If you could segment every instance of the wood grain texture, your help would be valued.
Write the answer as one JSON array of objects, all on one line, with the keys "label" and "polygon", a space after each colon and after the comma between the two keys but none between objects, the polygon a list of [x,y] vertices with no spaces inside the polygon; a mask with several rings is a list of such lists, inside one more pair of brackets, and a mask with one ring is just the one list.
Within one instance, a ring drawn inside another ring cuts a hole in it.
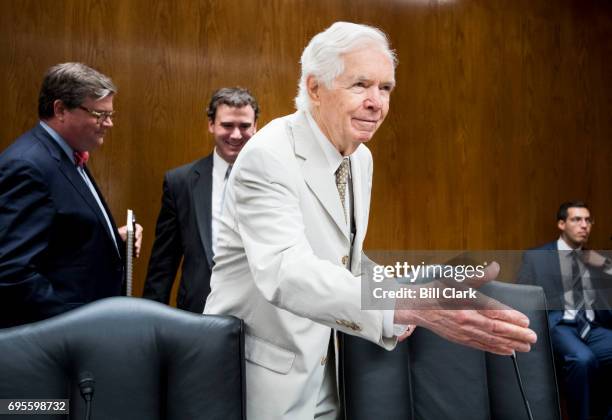
[{"label": "wood grain texture", "polygon": [[0,150],[35,123],[38,91],[44,70],[55,63],[80,60],[111,76],[120,89],[114,104],[119,116],[103,147],[93,154],[90,166],[117,220],[123,222],[126,207],[133,208],[145,230],[144,250],[135,267],[135,292],[141,292],[160,204],[163,172],[211,152],[213,141],[206,129],[205,108],[213,89],[235,85],[247,87],[258,97],[262,110],[259,126],[293,110],[301,51],[311,37],[338,19],[374,24],[388,33],[401,61],[396,73],[397,85],[388,119],[370,145],[376,163],[369,234],[366,245],[368,249],[524,249],[557,237],[554,215],[559,202],[578,197],[590,203],[597,222],[590,242],[594,247],[612,249],[612,63],[612,2],[597,0],[433,1],[409,0],[281,0],[241,1],[187,0],[175,2],[160,0],[2,0],[0,19],[0,88],[6,97],[0,111]]}]

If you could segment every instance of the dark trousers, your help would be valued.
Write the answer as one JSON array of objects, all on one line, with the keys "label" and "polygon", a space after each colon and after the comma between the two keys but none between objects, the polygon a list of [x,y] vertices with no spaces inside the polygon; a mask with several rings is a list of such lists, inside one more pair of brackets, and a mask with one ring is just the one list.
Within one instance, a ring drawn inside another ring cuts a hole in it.
[{"label": "dark trousers", "polygon": [[562,322],[551,329],[551,339],[556,358],[561,364],[560,377],[567,396],[568,409],[571,420],[588,420],[590,413],[591,396],[596,393],[595,385],[600,388],[597,393],[602,397],[607,420],[612,420],[612,393],[610,389],[612,385],[612,330],[593,322],[591,331],[585,340],[581,340],[577,329],[575,325]]}]

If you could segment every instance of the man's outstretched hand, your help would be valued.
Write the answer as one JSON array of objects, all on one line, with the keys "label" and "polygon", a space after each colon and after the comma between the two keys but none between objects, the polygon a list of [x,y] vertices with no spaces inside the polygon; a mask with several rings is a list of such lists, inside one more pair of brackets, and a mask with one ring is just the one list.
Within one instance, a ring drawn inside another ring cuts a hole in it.
[{"label": "man's outstretched hand", "polygon": [[[444,300],[440,299],[397,299],[394,322],[398,324],[419,326],[426,328],[448,340],[478,349],[502,355],[510,355],[515,351],[528,352],[537,339],[535,332],[528,328],[529,320],[524,314],[480,293],[476,292],[477,298],[469,302],[465,299]],[[487,266],[484,277],[463,283],[478,287],[496,278],[499,272],[499,265],[494,262]],[[428,289],[448,287],[448,283],[436,281],[428,284]],[[410,328],[400,339],[404,339],[411,334],[414,328]]]}]

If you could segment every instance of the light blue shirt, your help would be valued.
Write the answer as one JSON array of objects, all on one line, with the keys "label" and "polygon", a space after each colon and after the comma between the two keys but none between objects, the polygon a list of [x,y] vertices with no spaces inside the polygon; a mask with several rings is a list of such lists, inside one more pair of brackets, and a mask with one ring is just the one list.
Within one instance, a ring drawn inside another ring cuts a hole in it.
[{"label": "light blue shirt", "polygon": [[[113,228],[108,215],[96,190],[83,167],[75,165],[76,170],[81,176],[96,201],[107,224],[108,231],[110,232],[113,239],[113,242],[118,253],[119,253],[118,245],[116,242],[116,238],[113,232]],[[74,151],[68,144],[59,134],[43,121],[40,121],[41,127],[47,132],[66,154],[72,163],[74,160]]]}]

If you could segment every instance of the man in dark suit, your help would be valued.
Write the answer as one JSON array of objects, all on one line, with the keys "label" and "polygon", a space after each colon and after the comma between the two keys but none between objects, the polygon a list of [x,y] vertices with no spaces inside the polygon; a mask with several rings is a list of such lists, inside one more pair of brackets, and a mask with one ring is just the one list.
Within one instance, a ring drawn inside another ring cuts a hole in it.
[{"label": "man in dark suit", "polygon": [[[555,355],[562,367],[560,376],[567,395],[568,411],[572,420],[589,418],[591,394],[597,393],[593,387],[604,383],[603,378],[608,382],[612,374],[612,320],[607,293],[612,285],[612,263],[609,259],[594,251],[583,249],[589,238],[593,222],[586,203],[576,201],[562,204],[557,212],[557,224],[562,234],[558,240],[526,252],[519,275],[519,282],[543,286],[547,298],[549,311],[548,316],[552,344]],[[612,402],[608,388],[605,400],[608,419],[612,419]]]},{"label": "man in dark suit", "polygon": [[255,98],[244,88],[221,88],[212,95],[207,111],[209,132],[214,136],[215,146],[213,153],[201,159],[167,172],[163,182],[162,204],[157,223],[155,240],[153,245],[143,297],[169,304],[172,286],[179,266],[183,260],[181,280],[177,298],[177,307],[197,313],[202,313],[205,301],[210,291],[210,279],[219,219],[222,209],[226,181],[232,166],[243,146],[255,133],[259,108]]},{"label": "man in dark suit", "polygon": [[[113,125],[113,98],[117,89],[108,77],[80,63],[65,63],[51,67],[45,75],[39,95],[39,124],[19,138],[0,155],[0,326],[7,327],[47,318],[101,298],[120,295],[122,288],[124,266],[122,241],[125,234],[125,227],[119,231],[97,185],[84,163],[89,153],[102,145],[104,136]],[[137,226],[136,255],[140,248],[142,228]]]}]

